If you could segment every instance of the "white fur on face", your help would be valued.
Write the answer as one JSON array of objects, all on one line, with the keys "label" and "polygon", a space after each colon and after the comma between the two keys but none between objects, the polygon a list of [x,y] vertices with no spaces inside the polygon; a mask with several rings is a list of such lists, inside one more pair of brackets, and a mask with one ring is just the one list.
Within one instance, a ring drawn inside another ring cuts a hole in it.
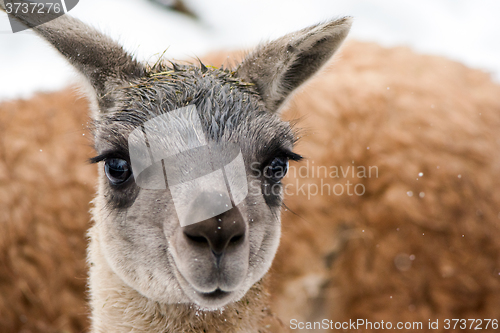
[{"label": "white fur on face", "polygon": [[[247,249],[228,254],[227,260],[220,270],[212,270],[209,255],[194,251],[190,252],[188,247],[179,244],[180,225],[177,220],[169,192],[160,190],[144,190],[139,193],[135,204],[119,212],[114,210],[108,211],[104,200],[96,200],[96,212],[98,216],[108,216],[105,222],[96,223],[104,258],[111,268],[125,283],[149,299],[167,304],[184,303],[193,303],[204,309],[215,310],[240,299],[258,281],[263,277],[270,267],[278,247],[281,227],[278,208],[271,208],[266,205],[262,196],[250,195],[241,205],[245,211],[248,230]],[[218,287],[229,292],[222,297],[205,297],[202,292],[214,289],[213,281],[220,279],[227,284]],[[107,177],[100,171],[100,190],[107,186]]]}]

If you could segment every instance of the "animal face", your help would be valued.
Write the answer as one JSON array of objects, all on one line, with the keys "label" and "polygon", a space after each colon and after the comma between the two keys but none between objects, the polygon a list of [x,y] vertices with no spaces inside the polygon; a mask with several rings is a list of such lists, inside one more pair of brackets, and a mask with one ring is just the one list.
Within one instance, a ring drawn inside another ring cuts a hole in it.
[{"label": "animal face", "polygon": [[[204,308],[214,309],[241,298],[252,285],[262,278],[269,268],[278,246],[280,237],[281,179],[284,175],[287,160],[301,158],[292,152],[295,139],[289,124],[280,120],[275,112],[268,111],[253,87],[235,77],[235,73],[214,69],[203,71],[195,65],[176,65],[175,68],[161,68],[112,91],[113,106],[101,111],[95,122],[95,142],[98,155],[93,162],[101,162],[99,194],[94,212],[100,230],[102,248],[109,264],[122,280],[148,298],[164,303],[195,303]],[[161,190],[141,187],[134,172],[130,151],[130,134],[148,121],[164,114],[177,115],[168,118],[168,130],[148,134],[148,144],[167,154],[183,144],[183,138],[170,133],[188,131],[194,122],[192,116],[174,112],[188,105],[193,107],[194,115],[199,117],[200,133],[209,150],[208,156],[195,148],[156,163],[160,169],[164,166],[168,174],[166,186],[163,172],[147,174],[147,182],[165,185]],[[226,195],[224,179],[207,177],[232,162],[240,153],[242,158],[246,195],[236,203],[233,192],[229,198],[227,210],[183,227],[179,217],[179,208],[195,214],[202,208],[211,209]],[[202,179],[195,184],[194,197],[172,192],[172,174],[195,173],[192,179]]]},{"label": "animal face", "polygon": [[142,64],[126,53],[120,45],[70,16],[42,17],[38,14],[20,12],[12,14],[23,24],[32,28],[65,56],[86,79],[93,99],[94,136],[97,155],[92,161],[100,164],[99,185],[93,213],[95,224],[93,232],[106,263],[124,283],[149,299],[166,304],[187,303],[211,310],[220,308],[241,298],[269,269],[279,244],[280,232],[280,208],[283,200],[280,182],[286,172],[288,161],[301,159],[292,151],[295,138],[289,124],[279,119],[279,110],[291,93],[321,68],[338,48],[348,33],[351,23],[349,17],[306,28],[256,48],[235,69],[227,70],[190,65]]}]

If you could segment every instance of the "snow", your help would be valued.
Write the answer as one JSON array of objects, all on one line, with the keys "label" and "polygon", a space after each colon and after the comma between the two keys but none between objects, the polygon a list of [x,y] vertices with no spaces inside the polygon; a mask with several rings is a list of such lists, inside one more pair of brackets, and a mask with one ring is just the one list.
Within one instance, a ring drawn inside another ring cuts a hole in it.
[{"label": "snow", "polygon": [[[258,43],[318,22],[345,15],[353,16],[355,20],[350,37],[358,40],[375,41],[386,46],[407,45],[419,52],[440,55],[463,62],[469,66],[491,72],[495,80],[500,81],[500,20],[495,19],[500,10],[500,0],[443,0],[439,1],[381,0],[376,1],[366,0],[238,0],[183,0],[199,16],[199,21],[175,12],[169,11],[147,0],[81,0],[70,13],[115,38],[140,59],[152,60],[164,51],[167,58],[182,59],[193,58],[212,50],[224,49],[248,48]],[[7,14],[0,13],[0,100],[21,97],[28,97],[37,91],[53,91],[77,81],[77,76],[68,64],[49,46],[30,31],[11,34]]]}]

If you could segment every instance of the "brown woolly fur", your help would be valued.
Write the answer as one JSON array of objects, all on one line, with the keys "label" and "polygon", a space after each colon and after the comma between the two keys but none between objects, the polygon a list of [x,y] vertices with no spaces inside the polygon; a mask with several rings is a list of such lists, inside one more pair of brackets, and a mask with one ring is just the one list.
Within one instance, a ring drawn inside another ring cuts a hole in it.
[{"label": "brown woolly fur", "polygon": [[77,99],[71,89],[56,93],[41,94],[28,101],[20,100],[0,104],[0,332],[81,332],[88,326],[85,290],[87,270],[85,259],[86,240],[85,233],[90,224],[89,203],[94,194],[96,171],[85,161],[93,154],[87,134],[88,104],[85,99]]},{"label": "brown woolly fur", "polygon": [[[302,136],[295,151],[305,157],[305,161],[291,163],[285,189],[287,210],[283,214],[281,245],[268,278],[254,286],[242,300],[218,313],[186,311],[194,332],[218,330],[209,320],[228,317],[247,301],[260,303],[252,309],[255,323],[245,323],[250,327],[262,319],[269,332],[278,332],[290,326],[290,320],[317,321],[325,318],[335,321],[364,320],[389,322],[421,321],[426,332],[428,320],[439,320],[441,333],[444,319],[500,319],[500,125],[500,87],[492,82],[487,74],[439,57],[418,55],[406,48],[387,49],[370,43],[349,42],[330,66],[293,97],[281,116],[302,128]],[[68,91],[35,96],[31,101],[6,102],[0,105],[0,332],[80,332],[88,328],[85,287],[85,230],[89,227],[88,203],[94,194],[96,172],[85,161],[91,153],[84,135],[87,125],[87,103]],[[217,66],[227,61],[227,53],[206,56],[202,61]],[[150,321],[161,321],[164,310],[151,302],[143,305],[159,315]],[[271,295],[271,310],[283,323],[272,315],[266,304],[267,289]],[[366,167],[365,177],[357,173]],[[362,328],[363,332],[380,331]]]},{"label": "brown woolly fur", "polygon": [[[303,93],[296,95],[285,117],[298,119],[305,130],[297,150],[307,158],[310,166],[323,166],[366,166],[367,178],[349,175],[336,178],[315,175],[304,178],[289,171],[290,194],[285,202],[297,215],[286,212],[283,217],[283,238],[275,264],[273,285],[275,308],[286,323],[292,318],[345,320],[366,319],[372,321],[420,321],[427,325],[429,320],[461,319],[498,318],[500,305],[500,87],[492,82],[487,74],[439,57],[418,55],[405,48],[385,49],[375,44],[349,43],[327,72],[313,80]],[[314,195],[314,183],[320,188],[324,183],[345,185],[343,195]],[[366,190],[363,195],[347,194],[346,182],[363,184]],[[297,179],[299,184],[311,185],[310,196],[295,192]],[[378,167],[378,178],[374,170],[368,178],[369,166]]]}]

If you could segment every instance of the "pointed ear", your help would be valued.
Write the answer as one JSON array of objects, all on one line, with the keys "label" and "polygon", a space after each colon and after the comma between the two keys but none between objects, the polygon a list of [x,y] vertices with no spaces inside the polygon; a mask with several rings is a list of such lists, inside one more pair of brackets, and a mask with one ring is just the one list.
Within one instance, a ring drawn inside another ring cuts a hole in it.
[{"label": "pointed ear", "polygon": [[[102,106],[109,105],[106,95],[115,84],[144,75],[144,66],[139,63],[130,55],[124,51],[122,47],[109,38],[75,18],[67,15],[59,15],[52,13],[38,14],[29,12],[25,14],[21,10],[16,13],[9,14],[24,25],[31,28],[56,48],[75,67],[86,77],[95,90],[98,102]],[[0,0],[0,9],[5,10],[5,1]]]},{"label": "pointed ear", "polygon": [[330,22],[317,25],[292,33],[272,42],[259,46],[244,59],[237,71],[237,75],[241,78],[255,84],[268,110],[276,111],[288,96],[297,88],[314,74],[329,60],[345,39],[350,29],[352,22],[350,16]]}]

